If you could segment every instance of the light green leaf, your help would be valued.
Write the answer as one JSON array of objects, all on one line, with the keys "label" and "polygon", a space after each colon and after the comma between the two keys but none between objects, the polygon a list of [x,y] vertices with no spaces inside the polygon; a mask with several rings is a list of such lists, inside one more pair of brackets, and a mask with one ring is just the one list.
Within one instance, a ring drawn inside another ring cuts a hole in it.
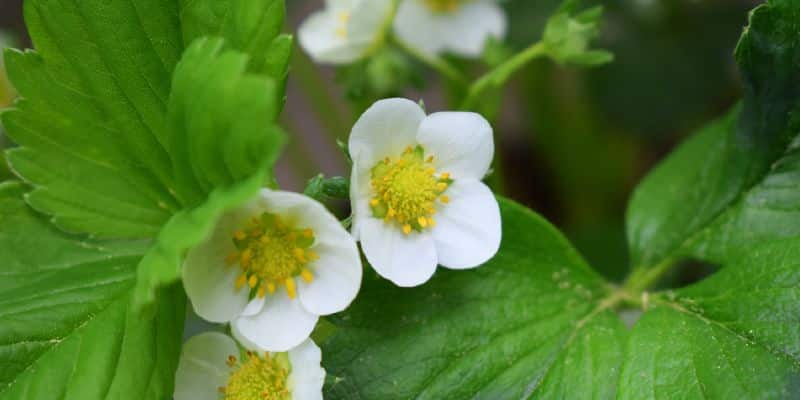
[{"label": "light green leaf", "polygon": [[550,17],[545,27],[542,41],[549,56],[559,63],[587,66],[598,66],[613,61],[613,54],[603,50],[590,50],[590,44],[597,36],[599,32],[599,25],[603,10],[599,5],[575,14],[576,2],[567,1],[557,13]]},{"label": "light green leaf", "polygon": [[477,269],[468,271],[439,270],[434,278],[421,288],[403,289],[379,279],[366,280],[355,304],[343,314],[331,319],[337,330],[323,345],[325,367],[329,375],[325,398],[336,399],[466,398],[509,399],[533,397],[554,398],[576,398],[607,397],[613,393],[622,357],[625,329],[620,320],[609,310],[618,299],[607,296],[609,289],[556,230],[539,216],[509,201],[500,200],[504,224],[502,248],[493,260]]},{"label": "light green leaf", "polygon": [[173,372],[177,365],[185,311],[185,300],[180,288],[172,289],[151,318],[143,318],[131,312],[129,306],[136,265],[147,246],[145,242],[99,242],[63,234],[30,209],[21,198],[25,189],[20,183],[0,183],[0,262],[4,276],[0,283],[0,399],[51,399],[56,398],[90,400],[129,398],[161,400],[172,396]]},{"label": "light green leaf", "polygon": [[24,99],[17,104],[17,109],[2,115],[9,137],[22,147],[9,152],[8,157],[15,172],[35,187],[26,199],[33,207],[54,216],[54,222],[64,230],[91,233],[101,237],[151,237],[179,206],[170,192],[170,159],[158,137],[164,125],[171,73],[183,49],[175,4],[159,0],[123,1],[54,1],[31,0],[24,3],[25,20],[36,51],[6,52],[6,66],[12,81]]},{"label": "light green leaf", "polygon": [[246,73],[248,57],[238,51],[225,49],[223,40],[200,38],[188,49],[176,69],[169,105],[170,135],[164,142],[173,156],[175,180],[181,202],[192,206],[173,216],[161,231],[155,244],[144,258],[140,266],[136,302],[137,306],[150,306],[155,299],[157,288],[178,281],[183,256],[187,250],[204,239],[211,231],[219,216],[254,196],[262,186],[272,182],[271,168],[278,156],[285,140],[283,133],[273,122],[277,116],[277,109],[274,83],[271,79]]},{"label": "light green leaf", "polygon": [[681,290],[660,295],[653,299],[654,310],[647,312],[633,330],[619,385],[621,399],[679,398],[742,399],[747,398],[770,399],[788,399],[800,393],[800,262],[800,239],[789,239],[736,253],[738,261],[703,282]]},{"label": "light green leaf", "polygon": [[179,0],[183,36],[185,43],[190,43],[198,37],[209,35],[222,37],[231,48],[250,55],[248,70],[271,77],[277,82],[280,96],[279,100],[283,102],[283,92],[288,72],[288,63],[293,41],[290,35],[280,34],[286,13],[284,0]]},{"label": "light green leaf", "polygon": [[[196,37],[220,30],[197,25],[191,14],[181,15],[182,3],[175,0],[123,0],[111,2],[100,0],[54,2],[41,0],[31,0],[24,3],[25,18],[36,51],[7,51],[6,60],[10,76],[23,98],[15,109],[2,115],[9,135],[20,147],[9,152],[8,157],[14,171],[34,187],[26,200],[36,209],[53,216],[53,221],[64,230],[108,238],[151,238],[175,212],[194,205],[198,192],[182,193],[175,176],[198,166],[179,163],[185,160],[167,140],[175,137],[167,111],[174,68],[186,45]],[[284,80],[290,41],[277,35],[284,17],[283,1],[271,1],[264,10],[236,8],[225,34],[234,46],[240,46],[252,56],[246,59],[242,56],[235,61],[251,65],[260,74]],[[269,91],[275,97],[269,117],[278,114],[283,96],[282,85]],[[248,175],[245,171],[232,171],[237,178]],[[194,27],[188,37],[183,37],[187,27]],[[245,142],[233,147],[247,147]],[[206,141],[202,145],[217,145]]]},{"label": "light green leaf", "polygon": [[797,182],[800,175],[800,161],[797,152],[800,123],[800,82],[797,78],[800,38],[795,31],[800,19],[800,2],[785,0],[775,0],[757,8],[751,15],[750,27],[746,30],[737,48],[736,54],[744,80],[745,94],[742,106],[734,108],[728,116],[710,125],[684,144],[653,171],[635,192],[628,211],[628,233],[634,266],[645,268],[670,262],[686,256],[693,256],[714,262],[723,262],[729,251],[767,241],[800,235],[800,198],[797,194]]}]

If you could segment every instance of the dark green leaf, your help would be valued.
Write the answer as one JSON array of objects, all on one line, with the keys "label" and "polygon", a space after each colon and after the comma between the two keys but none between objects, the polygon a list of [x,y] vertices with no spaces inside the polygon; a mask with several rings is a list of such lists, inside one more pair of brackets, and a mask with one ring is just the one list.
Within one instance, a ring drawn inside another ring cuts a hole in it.
[{"label": "dark green leaf", "polygon": [[142,318],[129,310],[136,265],[147,246],[145,242],[102,242],[87,240],[62,233],[30,209],[21,198],[25,188],[17,183],[2,183],[0,187],[0,262],[4,276],[0,283],[0,400],[64,398],[87,400],[115,398],[128,398],[160,400],[171,397],[174,371],[177,365],[186,303],[180,288],[173,288],[151,318]]},{"label": "dark green leaf", "polygon": [[800,393],[800,284],[800,239],[792,239],[760,246],[736,254],[737,261],[703,282],[676,292],[660,295],[651,301],[656,308],[646,313],[633,330],[619,386],[621,399],[665,398],[758,399],[790,399]]},{"label": "dark green leaf", "polygon": [[356,302],[347,312],[331,320],[338,330],[323,344],[325,366],[329,376],[325,398],[338,399],[461,398],[512,399],[539,396],[545,398],[583,398],[613,394],[622,353],[625,326],[608,309],[614,301],[602,298],[609,293],[606,284],[595,274],[557,231],[539,216],[511,202],[502,200],[503,242],[498,255],[486,265],[472,271],[439,271],[432,281],[417,289],[400,289],[384,280],[374,279],[366,281]]},{"label": "dark green leaf", "polygon": [[634,265],[643,268],[691,255],[715,262],[724,261],[729,250],[762,242],[800,235],[800,198],[797,194],[797,179],[800,175],[800,160],[797,156],[800,102],[800,37],[796,34],[800,18],[800,2],[785,0],[775,0],[757,8],[751,16],[750,26],[745,32],[737,48],[736,55],[744,79],[745,95],[742,107],[731,111],[727,117],[710,125],[683,145],[651,173],[635,192],[628,213],[628,233]]}]

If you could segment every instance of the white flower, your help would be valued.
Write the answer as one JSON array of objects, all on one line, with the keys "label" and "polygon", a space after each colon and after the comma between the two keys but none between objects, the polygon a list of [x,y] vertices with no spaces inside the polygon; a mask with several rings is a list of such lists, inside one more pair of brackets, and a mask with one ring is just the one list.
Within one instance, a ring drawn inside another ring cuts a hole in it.
[{"label": "white flower", "polygon": [[327,0],[325,9],[313,14],[300,26],[298,34],[301,45],[310,56],[317,62],[336,64],[347,64],[358,60],[368,55],[380,46],[384,39],[394,11],[393,0]]},{"label": "white flower", "polygon": [[410,46],[430,54],[448,52],[462,56],[474,58],[480,56],[489,37],[501,38],[505,35],[507,22],[502,8],[496,4],[496,0],[401,0],[394,23],[394,30],[398,38]]},{"label": "white flower", "polygon": [[361,116],[353,128],[349,141],[349,147],[353,162],[351,181],[351,196],[354,213],[353,234],[361,243],[365,256],[379,274],[400,286],[416,286],[425,282],[434,274],[437,263],[452,269],[472,268],[483,264],[497,252],[501,237],[501,224],[498,203],[489,188],[481,182],[490,167],[494,151],[492,130],[488,122],[479,114],[463,112],[441,112],[427,116],[418,104],[405,99],[389,99],[377,102]]},{"label": "white flower", "polygon": [[298,400],[321,400],[325,371],[321,366],[321,352],[314,342],[309,339],[287,353],[275,353],[243,351],[233,339],[221,333],[209,332],[192,337],[184,344],[175,378],[174,400],[281,400],[285,399]]},{"label": "white flower", "polygon": [[208,321],[219,323],[230,322],[234,336],[249,347],[266,351],[285,351],[298,345],[309,336],[319,317],[344,310],[354,299],[360,287],[362,268],[358,250],[352,238],[335,217],[319,203],[301,194],[263,189],[256,198],[223,216],[208,239],[190,251],[183,266],[183,284],[196,313]]}]

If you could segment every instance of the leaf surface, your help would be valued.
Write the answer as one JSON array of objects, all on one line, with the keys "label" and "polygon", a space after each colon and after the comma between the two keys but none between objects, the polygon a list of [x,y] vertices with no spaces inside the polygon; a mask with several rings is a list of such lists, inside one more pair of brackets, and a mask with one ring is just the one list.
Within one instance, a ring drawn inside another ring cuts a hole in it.
[{"label": "leaf surface", "polygon": [[[622,354],[625,334],[621,320],[608,310],[603,300],[609,289],[558,232],[539,216],[507,200],[501,200],[504,238],[498,255],[487,264],[471,271],[449,271],[440,269],[432,280],[421,288],[401,289],[376,278],[365,282],[356,304],[332,321],[337,331],[323,346],[325,367],[329,374],[326,399],[461,398],[510,399],[531,396],[581,398],[597,393],[603,396],[613,394]],[[574,379],[581,379],[585,385],[576,385]]]},{"label": "leaf surface", "polygon": [[101,242],[63,234],[27,206],[22,198],[25,188],[19,183],[7,182],[0,185],[0,257],[3,277],[0,281],[0,399],[51,399],[55,398],[88,400],[113,398],[162,399],[171,397],[174,371],[179,355],[186,301],[180,287],[170,290],[151,318],[143,318],[134,314],[129,307],[135,276],[135,266],[147,247],[145,242]]},{"label": "leaf surface", "polygon": [[785,0],[774,0],[757,8],[751,15],[750,24],[738,44],[736,56],[744,81],[745,95],[741,106],[735,108],[724,118],[711,124],[681,146],[653,171],[636,190],[628,210],[628,234],[634,267],[645,268],[691,256],[714,262],[724,262],[727,253],[741,247],[798,235],[800,231],[800,199],[797,184],[800,173],[800,160],[797,149],[800,142],[800,40],[796,29],[800,21],[800,2]]}]

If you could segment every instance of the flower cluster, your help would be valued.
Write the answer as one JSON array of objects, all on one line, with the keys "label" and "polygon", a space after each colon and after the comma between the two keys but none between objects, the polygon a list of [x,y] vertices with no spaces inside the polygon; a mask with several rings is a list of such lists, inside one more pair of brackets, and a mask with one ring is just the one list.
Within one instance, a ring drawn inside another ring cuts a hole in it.
[{"label": "flower cluster", "polygon": [[183,266],[183,284],[196,314],[209,322],[230,324],[231,337],[221,333],[204,333],[190,339],[184,346],[176,380],[175,400],[320,399],[325,372],[320,366],[321,351],[309,338],[320,316],[341,312],[355,299],[361,285],[362,265],[356,241],[360,241],[363,253],[377,273],[400,286],[418,286],[430,279],[438,265],[454,269],[474,268],[484,263],[498,251],[501,235],[499,207],[492,193],[481,181],[489,169],[494,150],[491,126],[481,115],[463,112],[443,112],[426,116],[420,105],[406,99],[390,99],[377,102],[355,123],[348,142],[353,163],[351,176],[352,232],[348,232],[339,220],[318,201],[297,193],[264,189],[254,198],[222,216],[207,239],[188,253]]},{"label": "flower cluster", "polygon": [[389,30],[393,31],[396,39],[404,45],[429,55],[448,53],[470,58],[481,56],[487,40],[491,37],[501,38],[505,35],[507,22],[505,15],[495,0],[401,0],[399,4],[392,0],[327,0],[325,9],[310,16],[299,29],[299,37],[301,45],[315,61],[333,64],[348,64],[368,56],[380,48],[385,41]]}]

